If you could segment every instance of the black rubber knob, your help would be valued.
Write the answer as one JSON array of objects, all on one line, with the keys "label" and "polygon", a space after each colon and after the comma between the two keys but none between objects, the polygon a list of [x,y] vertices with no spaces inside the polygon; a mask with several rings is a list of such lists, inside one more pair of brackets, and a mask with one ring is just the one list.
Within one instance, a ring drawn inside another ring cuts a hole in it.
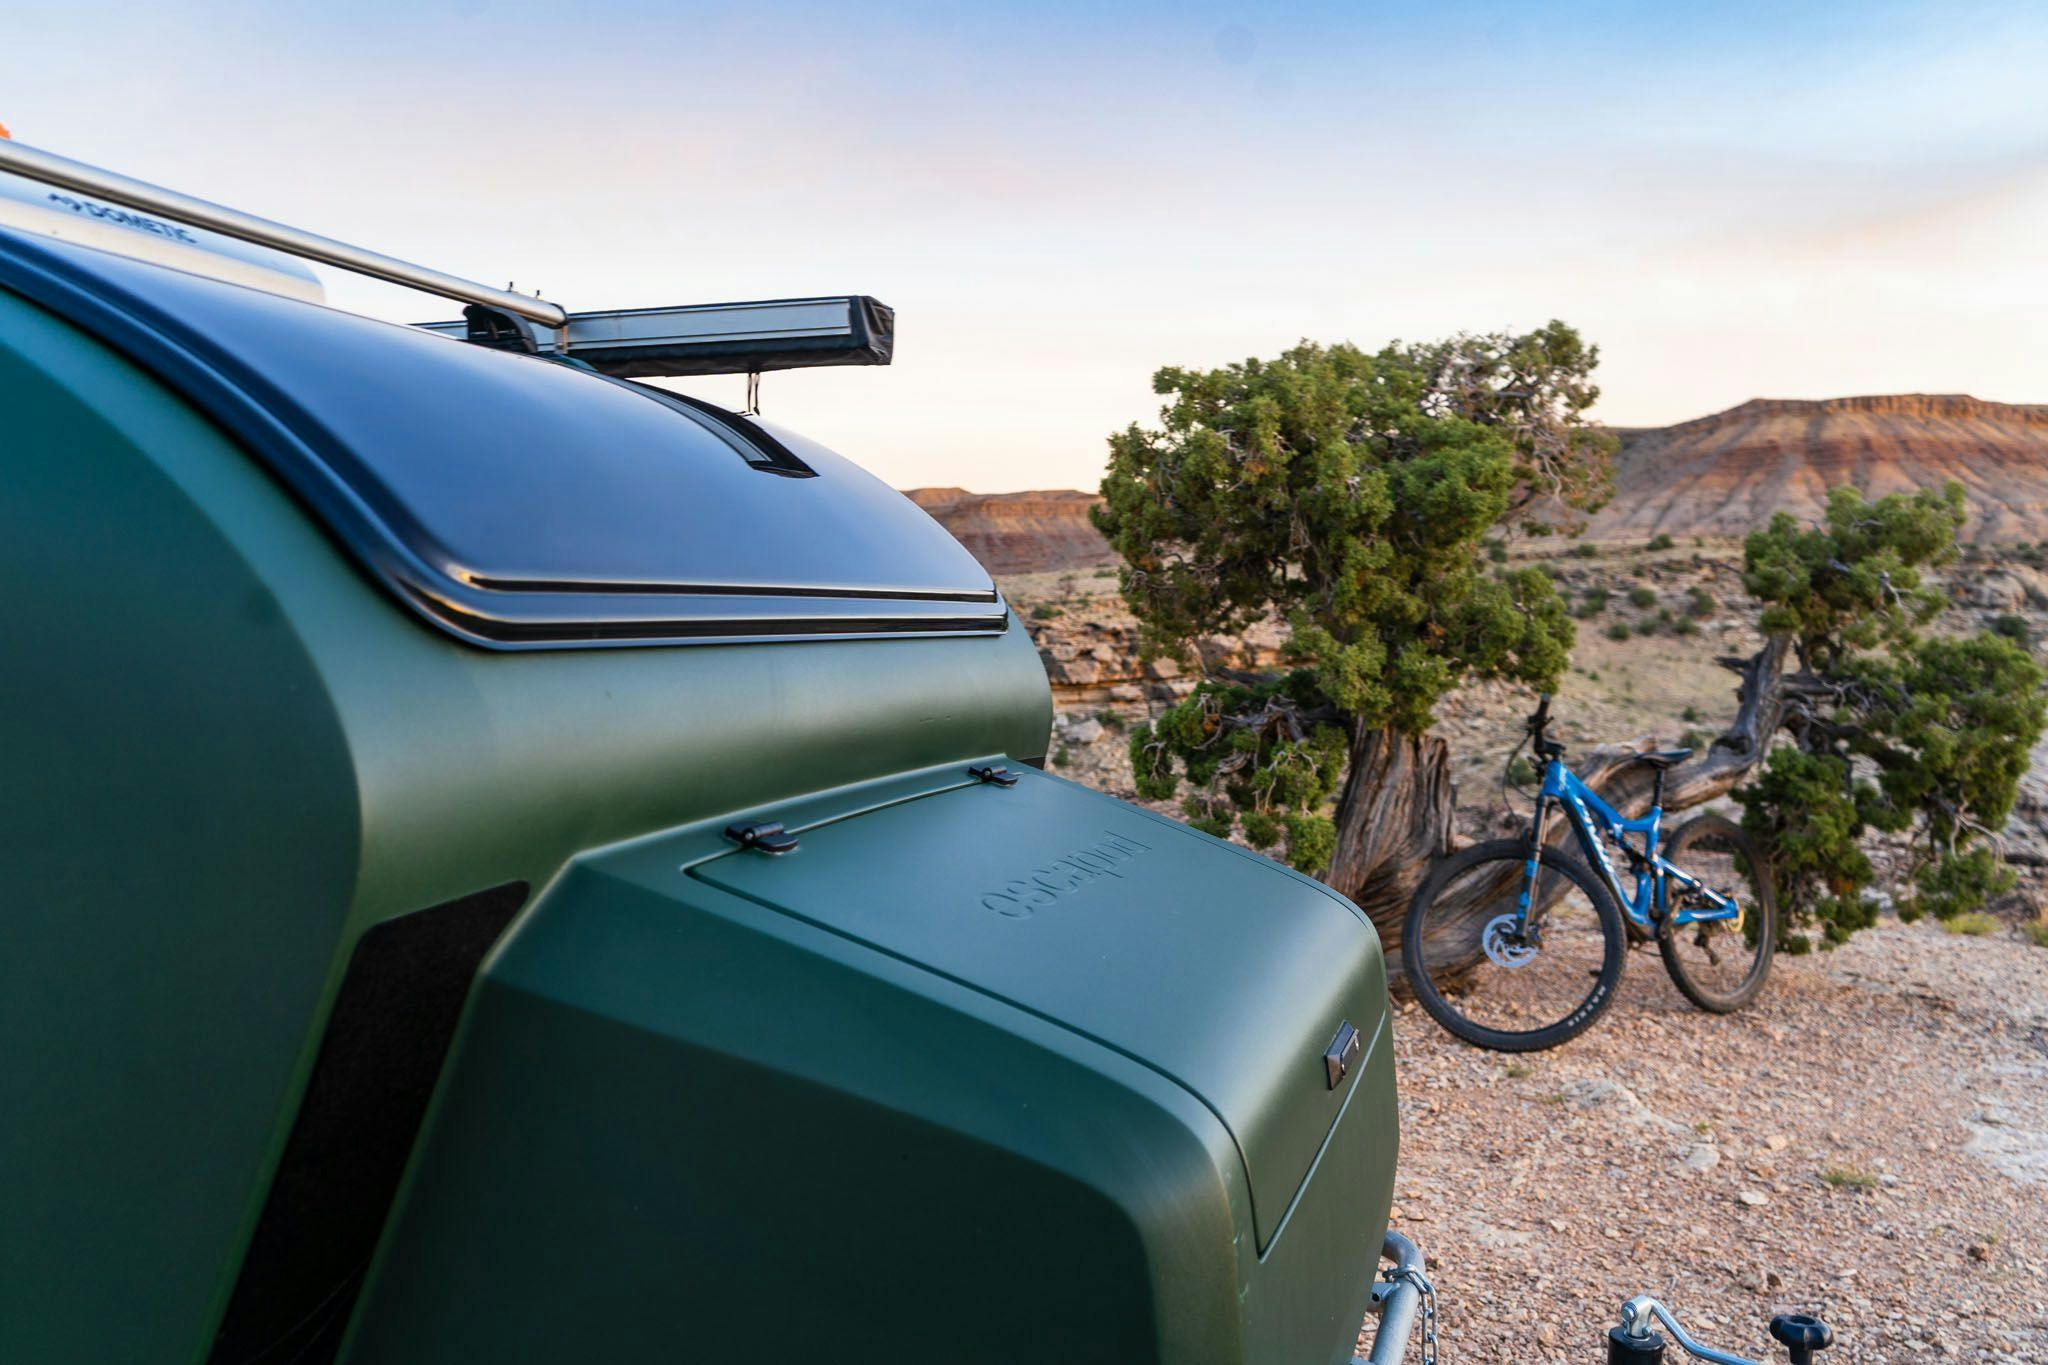
[{"label": "black rubber knob", "polygon": [[1772,1337],[1787,1348],[1793,1365],[1811,1365],[1814,1353],[1829,1348],[1833,1343],[1832,1330],[1825,1322],[1814,1316],[1803,1314],[1779,1314],[1770,1321],[1769,1330]]},{"label": "black rubber knob", "polygon": [[1608,1331],[1608,1365],[1666,1365],[1666,1339],[1654,1332],[1647,1332],[1641,1336],[1631,1336],[1618,1326]]}]

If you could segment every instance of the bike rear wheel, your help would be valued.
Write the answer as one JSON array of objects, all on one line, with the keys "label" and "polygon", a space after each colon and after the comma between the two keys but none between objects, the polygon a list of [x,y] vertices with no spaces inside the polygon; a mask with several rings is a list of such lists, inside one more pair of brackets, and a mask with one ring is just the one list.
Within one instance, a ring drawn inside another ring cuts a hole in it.
[{"label": "bike rear wheel", "polygon": [[1668,916],[1684,901],[1675,886],[1671,892],[1672,904],[1658,936],[1660,952],[1673,983],[1695,1006],[1713,1013],[1729,1013],[1749,1003],[1763,986],[1775,951],[1776,919],[1774,892],[1768,868],[1755,844],[1737,823],[1711,812],[1690,820],[1672,835],[1664,859],[1735,902],[1745,911],[1740,921],[1704,921],[1675,927]]},{"label": "bike rear wheel", "polygon": [[1544,846],[1530,918],[1534,941],[1519,940],[1512,931],[1530,852],[1528,840],[1500,840],[1471,846],[1438,865],[1412,902],[1404,926],[1402,961],[1419,1004],[1452,1034],[1475,1045],[1501,1051],[1535,1051],[1557,1046],[1584,1031],[1611,1003],[1623,967],[1626,943],[1621,914],[1608,890],[1580,860],[1552,846]]}]

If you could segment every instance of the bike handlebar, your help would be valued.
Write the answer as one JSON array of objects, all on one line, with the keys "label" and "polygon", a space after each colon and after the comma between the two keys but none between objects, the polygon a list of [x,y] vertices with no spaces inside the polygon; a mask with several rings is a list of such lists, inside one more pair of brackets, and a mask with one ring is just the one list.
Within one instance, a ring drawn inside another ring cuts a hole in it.
[{"label": "bike handlebar", "polygon": [[1546,734],[1551,698],[1549,694],[1539,694],[1539,703],[1536,712],[1527,719],[1526,728],[1534,740],[1537,753],[1545,759],[1562,755],[1563,746],[1548,739]]}]

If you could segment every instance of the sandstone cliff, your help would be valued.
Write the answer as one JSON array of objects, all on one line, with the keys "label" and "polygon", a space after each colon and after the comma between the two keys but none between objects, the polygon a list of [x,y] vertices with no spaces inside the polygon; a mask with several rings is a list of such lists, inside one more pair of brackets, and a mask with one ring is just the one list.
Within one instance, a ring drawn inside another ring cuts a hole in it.
[{"label": "sandstone cliff", "polygon": [[1976,542],[2037,542],[2048,538],[2048,405],[2007,405],[1960,395],[1891,395],[1820,400],[1752,400],[1729,410],[1664,428],[1622,430],[1615,497],[1587,529],[1591,538],[1622,539],[1668,534],[1741,536],[1781,509],[1805,520],[1817,515],[1831,486],[1853,484],[1870,496],[1940,485],[1951,478],[1964,484],[1972,513],[1964,538]]},{"label": "sandstone cliff", "polygon": [[1094,494],[1070,490],[977,494],[958,488],[917,488],[905,493],[948,529],[994,576],[1085,569],[1116,562],[1114,553],[1088,519],[1088,510],[1101,500]]}]

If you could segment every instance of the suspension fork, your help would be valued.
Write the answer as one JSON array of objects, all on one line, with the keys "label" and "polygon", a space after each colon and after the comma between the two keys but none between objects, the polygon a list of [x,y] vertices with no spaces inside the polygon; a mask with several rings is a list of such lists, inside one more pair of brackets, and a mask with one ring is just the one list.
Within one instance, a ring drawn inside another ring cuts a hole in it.
[{"label": "suspension fork", "polygon": [[1532,931],[1532,915],[1536,909],[1535,902],[1540,865],[1551,801],[1547,795],[1539,793],[1533,818],[1529,855],[1526,863],[1523,884],[1518,903],[1517,928],[1527,942],[1536,943],[1537,937]]}]

